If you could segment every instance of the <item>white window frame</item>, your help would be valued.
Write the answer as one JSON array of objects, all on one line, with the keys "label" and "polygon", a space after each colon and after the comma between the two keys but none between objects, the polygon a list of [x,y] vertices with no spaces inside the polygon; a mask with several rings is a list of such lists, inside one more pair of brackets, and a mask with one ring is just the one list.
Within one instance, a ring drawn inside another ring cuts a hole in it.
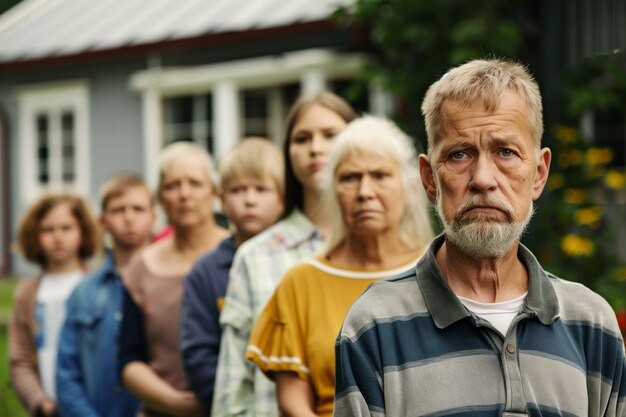
[{"label": "white window frame", "polygon": [[[39,195],[44,189],[57,190],[68,188],[83,195],[89,195],[90,183],[89,98],[89,85],[84,79],[59,83],[40,84],[23,86],[16,89],[19,116],[18,123],[20,170],[20,197],[23,204],[27,204]],[[74,121],[74,146],[75,150],[74,159],[74,179],[72,183],[64,183],[62,177],[62,143],[60,119],[61,114],[69,110],[73,113]],[[47,114],[50,118],[50,142],[49,146],[50,176],[48,184],[41,185],[38,178],[37,133],[35,123],[38,114]]]},{"label": "white window frame", "polygon": [[[140,71],[132,75],[129,81],[131,89],[138,92],[142,97],[144,140],[144,177],[151,186],[156,185],[158,177],[157,166],[158,154],[163,144],[163,117],[161,103],[162,99],[169,96],[184,95],[191,95],[210,91],[213,96],[213,123],[214,157],[218,158],[240,139],[240,115],[239,94],[242,90],[259,88],[272,89],[284,84],[299,82],[303,93],[311,93],[324,90],[328,79],[343,77],[356,77],[365,62],[365,57],[358,53],[342,53],[326,49],[310,49],[281,54],[185,68],[168,68],[156,67]],[[282,128],[282,117],[277,117],[283,112],[276,112],[278,103],[275,93],[270,102],[271,112],[269,123],[273,132],[280,132]],[[272,140],[279,141],[277,134]]]}]

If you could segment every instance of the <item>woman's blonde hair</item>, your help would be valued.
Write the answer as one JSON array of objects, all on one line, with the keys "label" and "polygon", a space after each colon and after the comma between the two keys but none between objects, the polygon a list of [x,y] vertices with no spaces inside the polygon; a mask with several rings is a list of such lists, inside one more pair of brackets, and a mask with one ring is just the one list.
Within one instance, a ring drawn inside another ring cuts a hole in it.
[{"label": "woman's blonde hair", "polygon": [[157,188],[157,195],[160,201],[163,188],[163,179],[166,172],[172,162],[179,159],[190,156],[199,156],[205,165],[207,175],[213,189],[217,189],[218,183],[217,175],[214,166],[211,155],[202,147],[192,142],[182,141],[170,144],[163,149],[159,157],[159,180]]},{"label": "woman's blonde hair", "polygon": [[421,109],[424,117],[428,139],[428,155],[432,157],[434,148],[439,142],[444,132],[441,110],[445,99],[454,100],[467,107],[478,101],[484,103],[486,112],[494,112],[499,107],[506,92],[511,90],[517,93],[525,103],[528,111],[528,126],[537,148],[540,147],[543,130],[542,105],[540,92],[537,84],[525,67],[520,64],[496,59],[489,60],[474,60],[449,70],[446,74],[430,86],[423,101]]},{"label": "woman's blonde hair", "polygon": [[337,171],[342,162],[355,155],[373,155],[396,162],[400,166],[405,199],[405,203],[400,226],[400,239],[408,246],[418,248],[428,243],[434,236],[428,212],[428,201],[421,182],[415,149],[410,138],[394,124],[388,120],[372,116],[364,116],[354,120],[341,132],[336,136],[328,164],[325,168],[324,177],[322,184],[323,190],[321,203],[329,221],[329,235],[326,241],[324,256],[337,247],[345,238],[347,233],[337,196],[336,183]]}]

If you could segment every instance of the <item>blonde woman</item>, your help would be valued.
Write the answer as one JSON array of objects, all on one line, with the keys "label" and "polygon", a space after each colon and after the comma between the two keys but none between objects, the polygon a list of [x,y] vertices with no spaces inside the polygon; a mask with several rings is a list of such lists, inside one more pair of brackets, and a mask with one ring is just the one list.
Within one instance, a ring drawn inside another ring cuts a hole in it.
[{"label": "blonde woman", "polygon": [[216,197],[216,176],[209,154],[199,146],[186,142],[179,142],[168,146],[162,153],[160,163],[160,178],[157,195],[159,201],[173,230],[173,234],[150,245],[139,254],[133,258],[122,275],[127,291],[125,295],[119,350],[119,364],[124,385],[143,403],[143,416],[197,416],[202,414],[202,406],[188,387],[183,368],[179,346],[179,319],[184,277],[200,255],[215,248],[230,233],[216,223],[213,210],[213,202]]},{"label": "blonde woman", "polygon": [[326,197],[324,203],[330,224],[326,248],[321,255],[305,260],[286,273],[256,324],[251,336],[247,356],[267,375],[276,381],[278,403],[281,413],[288,416],[331,416],[333,412],[334,380],[335,371],[334,343],[347,310],[369,284],[380,279],[397,275],[414,267],[433,235],[427,209],[427,200],[420,183],[416,153],[408,137],[388,120],[367,116],[351,122],[338,136],[326,170],[327,178],[323,188]]}]

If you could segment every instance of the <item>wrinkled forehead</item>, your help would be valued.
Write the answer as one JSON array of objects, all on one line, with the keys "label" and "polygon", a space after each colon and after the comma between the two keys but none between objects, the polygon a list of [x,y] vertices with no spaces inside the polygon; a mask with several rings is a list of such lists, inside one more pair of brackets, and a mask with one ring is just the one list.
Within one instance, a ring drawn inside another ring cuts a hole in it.
[{"label": "wrinkled forehead", "polygon": [[433,155],[446,140],[457,139],[458,132],[465,129],[482,128],[496,132],[501,132],[505,136],[507,131],[528,141],[530,146],[540,147],[533,138],[528,106],[524,100],[514,91],[509,91],[496,103],[490,103],[480,98],[470,101],[464,101],[448,98],[443,101],[440,110],[441,129],[435,143],[431,146]]},{"label": "wrinkled forehead", "polygon": [[373,168],[373,165],[386,165],[401,166],[402,162],[396,153],[392,150],[384,146],[376,148],[368,147],[363,148],[359,147],[351,147],[343,152],[342,153],[337,160],[334,169],[335,174],[343,168],[359,166],[365,168]]}]

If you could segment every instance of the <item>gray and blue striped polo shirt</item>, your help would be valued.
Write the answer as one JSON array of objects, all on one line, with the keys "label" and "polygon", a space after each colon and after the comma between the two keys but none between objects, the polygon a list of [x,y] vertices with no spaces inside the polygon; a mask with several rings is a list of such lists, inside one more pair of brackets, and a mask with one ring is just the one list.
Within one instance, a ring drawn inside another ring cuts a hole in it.
[{"label": "gray and blue striped polo shirt", "polygon": [[435,254],[445,239],[439,235],[415,269],[395,278],[374,283],[350,309],[336,343],[336,390],[334,415],[338,417],[371,416],[487,417],[492,416],[518,417],[525,416],[626,416],[626,378],[623,343],[614,312],[605,300],[582,285],[563,280],[544,271],[530,251],[521,245],[518,254],[529,272],[529,290],[522,309],[505,335],[500,334],[491,324],[468,311],[450,289],[436,263]]}]

